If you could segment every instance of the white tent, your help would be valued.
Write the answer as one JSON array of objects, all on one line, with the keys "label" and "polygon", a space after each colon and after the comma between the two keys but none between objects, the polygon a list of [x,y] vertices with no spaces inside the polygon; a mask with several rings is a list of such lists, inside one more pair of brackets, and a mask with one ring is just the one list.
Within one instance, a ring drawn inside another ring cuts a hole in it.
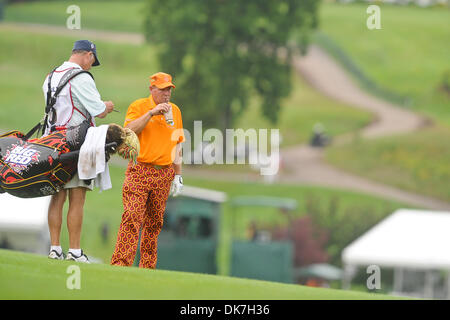
[{"label": "white tent", "polygon": [[5,247],[11,249],[42,254],[47,254],[50,242],[48,229],[47,214],[50,197],[46,197],[25,199],[19,198],[5,193],[0,195],[0,247]]},{"label": "white tent", "polygon": [[[404,293],[403,286],[405,272],[412,271],[421,271],[424,276],[424,283],[420,296],[433,297],[436,272],[450,272],[450,212],[442,212],[404,209],[400,209],[395,212],[357,239],[342,251],[342,259],[344,266],[344,279],[343,286],[347,288],[357,267],[367,267],[371,265],[394,269],[394,292],[399,293]],[[446,296],[450,299],[450,276],[446,281]]]}]

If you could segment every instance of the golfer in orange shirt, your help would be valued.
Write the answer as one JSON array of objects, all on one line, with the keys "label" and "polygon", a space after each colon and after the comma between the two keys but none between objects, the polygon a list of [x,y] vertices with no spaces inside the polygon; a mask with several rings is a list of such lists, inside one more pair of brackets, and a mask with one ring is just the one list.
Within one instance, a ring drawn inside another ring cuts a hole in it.
[{"label": "golfer in orange shirt", "polygon": [[134,261],[139,239],[139,233],[141,229],[140,256],[140,262],[139,267],[148,268],[155,268],[157,260],[157,244],[158,236],[162,228],[164,211],[169,194],[176,196],[181,192],[183,185],[181,174],[181,144],[184,140],[182,120],[180,109],[174,104],[170,102],[171,90],[175,87],[169,74],[160,72],[150,76],[150,96],[133,102],[129,107],[126,116],[124,126],[129,128],[137,134],[140,144],[140,152],[135,165],[131,161],[125,173],[125,180],[123,185],[122,196],[124,210],[115,248],[111,261],[111,265],[131,266]]}]

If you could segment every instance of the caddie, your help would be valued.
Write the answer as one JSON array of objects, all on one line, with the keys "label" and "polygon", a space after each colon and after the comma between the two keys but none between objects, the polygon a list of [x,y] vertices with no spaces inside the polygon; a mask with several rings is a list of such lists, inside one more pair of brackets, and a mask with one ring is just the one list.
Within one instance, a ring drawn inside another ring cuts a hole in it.
[{"label": "caddie", "polygon": [[178,106],[170,102],[171,92],[175,87],[169,74],[158,72],[150,77],[150,97],[135,100],[129,107],[126,116],[124,126],[129,128],[137,134],[140,144],[140,151],[136,165],[130,162],[126,171],[122,192],[123,207],[124,209],[114,252],[111,261],[111,265],[129,266],[133,264],[139,240],[139,234],[141,230],[140,253],[140,262],[139,267],[156,269],[157,257],[157,245],[158,237],[163,225],[163,218],[167,200],[170,194],[175,197],[181,192],[183,185],[181,173],[181,144],[184,140],[183,128],[181,112]]},{"label": "caddie", "polygon": [[[42,87],[47,104],[46,112],[52,98],[54,103],[47,113],[45,135],[55,131],[78,125],[85,121],[89,121],[93,127],[95,117],[103,118],[114,109],[113,101],[102,101],[92,75],[87,72],[91,67],[100,65],[98,58],[95,44],[87,40],[79,40],[74,43],[70,59],[48,74]],[[68,195],[69,205],[67,217],[67,225],[69,236],[69,248],[66,259],[81,262],[89,262],[88,258],[83,252],[80,246],[84,204],[87,190],[92,190],[94,186],[93,179],[89,184],[79,179],[78,173],[63,187],[65,188],[52,196],[48,211],[48,221],[51,243],[49,258],[63,260],[64,256],[60,242],[63,206]],[[76,73],[82,71],[79,75],[71,79],[63,88],[60,84],[71,73]],[[55,93],[60,85],[62,89],[55,98]]]}]

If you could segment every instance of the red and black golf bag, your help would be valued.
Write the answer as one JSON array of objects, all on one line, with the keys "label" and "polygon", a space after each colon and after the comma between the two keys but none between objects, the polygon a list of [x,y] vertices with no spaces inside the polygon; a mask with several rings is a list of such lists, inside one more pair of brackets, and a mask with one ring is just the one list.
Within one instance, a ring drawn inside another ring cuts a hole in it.
[{"label": "red and black golf bag", "polygon": [[0,136],[0,193],[7,192],[15,196],[23,198],[30,198],[51,195],[59,191],[63,185],[69,181],[77,171],[77,165],[78,153],[90,125],[86,120],[81,125],[58,131],[39,139],[33,139],[27,140],[24,134],[18,131],[11,131]]},{"label": "red and black golf bag", "polygon": [[[80,148],[84,141],[90,125],[90,121],[84,121],[82,124],[62,130],[58,130],[51,134],[41,138],[27,140],[25,135],[18,131],[11,131],[0,136],[0,193],[6,192],[12,195],[23,198],[31,198],[52,195],[58,192],[66,183],[70,181],[77,171],[77,164]],[[116,146],[121,143],[120,133],[108,133],[105,147],[106,161],[115,150]]]}]

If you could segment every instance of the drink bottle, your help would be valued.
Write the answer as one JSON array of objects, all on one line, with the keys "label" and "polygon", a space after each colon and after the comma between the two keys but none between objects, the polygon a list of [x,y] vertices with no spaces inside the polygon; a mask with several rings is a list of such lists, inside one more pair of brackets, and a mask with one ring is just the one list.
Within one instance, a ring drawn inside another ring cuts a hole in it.
[{"label": "drink bottle", "polygon": [[174,125],[172,109],[172,106],[170,106],[170,108],[168,112],[164,113],[164,116],[167,124],[172,125],[170,126]]}]

